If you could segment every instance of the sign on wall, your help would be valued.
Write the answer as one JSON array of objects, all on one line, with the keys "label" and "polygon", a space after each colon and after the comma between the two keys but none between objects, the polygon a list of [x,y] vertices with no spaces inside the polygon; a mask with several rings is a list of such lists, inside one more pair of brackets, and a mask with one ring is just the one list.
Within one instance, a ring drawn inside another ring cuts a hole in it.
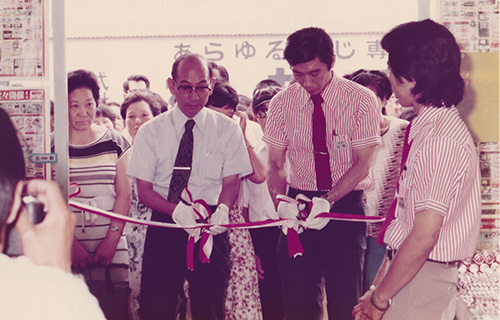
[{"label": "sign on wall", "polygon": [[1,18],[0,29],[1,38],[0,45],[0,78],[9,77],[23,78],[40,77],[46,77],[46,60],[45,56],[46,40],[46,27],[45,6],[46,0],[32,0],[30,1],[19,0],[15,1],[0,1],[0,14]]},{"label": "sign on wall", "polygon": [[24,154],[26,169],[26,176],[29,178],[49,178],[47,164],[51,159],[42,160],[50,149],[48,138],[50,133],[45,131],[50,128],[49,123],[46,99],[46,89],[34,89],[18,88],[20,89],[0,90],[0,108],[6,110],[17,131],[19,140]]}]

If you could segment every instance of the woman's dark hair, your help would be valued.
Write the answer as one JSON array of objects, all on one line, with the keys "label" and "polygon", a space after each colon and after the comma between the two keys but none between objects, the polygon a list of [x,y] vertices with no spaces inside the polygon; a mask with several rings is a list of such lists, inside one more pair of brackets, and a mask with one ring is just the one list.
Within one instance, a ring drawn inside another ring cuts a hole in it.
[{"label": "woman's dark hair", "polygon": [[376,90],[376,94],[382,101],[386,101],[390,98],[392,94],[392,90],[389,78],[385,73],[378,70],[371,70],[359,69],[353,73],[344,76],[344,78],[348,79],[361,85],[367,87],[371,86]]},{"label": "woman's dark hair", "polygon": [[100,89],[98,84],[98,80],[96,76],[92,71],[80,69],[78,70],[72,71],[68,73],[68,96],[74,89],[85,88],[91,90],[94,99],[96,104],[99,102],[100,93]]},{"label": "woman's dark hair", "polygon": [[0,154],[0,228],[2,227],[9,214],[12,204],[16,185],[20,181],[26,179],[25,168],[25,163],[23,154],[16,131],[7,113],[4,109],[0,108],[0,136],[2,137],[0,140],[0,150],[3,150]]},{"label": "woman's dark hair", "polygon": [[445,27],[431,20],[427,20],[402,24],[392,30],[382,38],[381,45],[389,54],[388,64],[395,77],[401,81],[403,78],[409,81],[415,81],[416,85],[411,91],[417,98],[418,103],[432,105],[436,107],[456,105],[463,99],[464,83],[460,74],[461,54],[455,39],[449,30]]},{"label": "woman's dark hair", "polygon": [[114,127],[116,120],[116,116],[111,109],[109,105],[102,103],[96,108],[96,117],[101,117],[99,116],[107,117],[113,124]]},{"label": "woman's dark hair", "polygon": [[310,27],[299,30],[291,34],[287,39],[287,43],[284,52],[284,59],[292,66],[313,60],[317,57],[321,61],[327,65],[328,69],[332,69],[334,58],[333,42],[330,36],[321,28]]},{"label": "woman's dark hair", "polygon": [[220,77],[221,78],[216,80],[219,81],[229,83],[229,75],[227,69],[223,66],[216,63],[212,61],[211,61],[208,63],[209,67],[213,74],[215,74],[214,72],[216,69],[219,73]]},{"label": "woman's dark hair", "polygon": [[228,105],[235,111],[237,106],[239,101],[238,94],[235,89],[230,86],[229,84],[220,82],[216,82],[212,93],[207,102],[206,107],[211,105],[219,108]]},{"label": "woman's dark hair", "polygon": [[146,89],[140,89],[128,94],[125,99],[121,106],[120,111],[122,118],[126,120],[126,112],[128,108],[131,104],[136,102],[145,101],[149,106],[152,113],[153,117],[155,117],[160,114],[161,106],[154,94],[150,91]]}]

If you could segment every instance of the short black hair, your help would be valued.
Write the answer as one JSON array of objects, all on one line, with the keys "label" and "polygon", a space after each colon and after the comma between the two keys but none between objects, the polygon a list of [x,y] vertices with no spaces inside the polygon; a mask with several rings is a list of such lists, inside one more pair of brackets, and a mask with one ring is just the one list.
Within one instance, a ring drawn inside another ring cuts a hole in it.
[{"label": "short black hair", "polygon": [[152,113],[154,117],[160,114],[161,106],[159,102],[155,96],[152,92],[146,89],[141,89],[133,92],[127,95],[125,99],[120,108],[120,113],[123,119],[126,119],[126,112],[128,108],[131,104],[136,102],[145,101],[149,106]]},{"label": "short black hair", "polygon": [[4,109],[0,108],[0,134],[3,139],[0,139],[0,150],[3,150],[0,154],[0,229],[2,228],[10,212],[12,205],[16,186],[19,181],[25,180],[26,176],[25,169],[25,162],[22,149],[15,128],[10,119],[8,114]]},{"label": "short black hair", "polygon": [[124,80],[123,86],[123,90],[126,94],[128,92],[129,88],[129,81],[134,81],[138,82],[141,81],[145,82],[147,90],[148,89],[150,88],[150,80],[144,75],[139,74],[135,74],[130,76],[129,76],[125,82]]},{"label": "short black hair", "polygon": [[212,93],[207,102],[206,107],[211,105],[217,107],[225,107],[223,106],[228,105],[235,111],[239,100],[237,91],[228,84],[220,82],[216,82]]},{"label": "short black hair", "polygon": [[294,32],[288,37],[284,53],[284,59],[288,62],[290,66],[293,66],[313,60],[317,57],[321,61],[326,64],[329,69],[332,68],[335,55],[334,52],[333,42],[330,36],[323,29],[315,27],[309,27]]},{"label": "short black hair", "polygon": [[255,94],[257,90],[262,89],[266,87],[272,86],[275,87],[280,87],[281,89],[282,85],[280,83],[275,80],[271,79],[264,79],[260,81],[259,81],[254,89],[253,94],[253,95]]},{"label": "short black hair", "polygon": [[97,77],[93,72],[89,70],[80,69],[78,70],[72,71],[68,73],[68,96],[73,90],[81,88],[86,88],[91,91],[96,104],[99,102],[100,90]]},{"label": "short black hair", "polygon": [[385,101],[389,99],[393,92],[391,86],[390,81],[388,77],[384,72],[377,70],[370,70],[360,69],[352,73],[344,76],[344,78],[348,79],[361,85],[365,87],[371,86],[376,90],[376,94],[380,99],[381,101]]},{"label": "short black hair", "polygon": [[257,89],[254,93],[252,103],[252,107],[254,111],[255,111],[266,102],[270,101],[276,94],[282,90],[282,88],[277,86],[268,86],[260,89]]},{"label": "short black hair", "polygon": [[214,70],[218,70],[220,76],[221,77],[216,80],[229,83],[229,75],[227,69],[223,66],[212,61],[211,62],[210,60],[209,65],[210,70],[211,68],[212,74],[214,74]]},{"label": "short black hair", "polygon": [[437,107],[457,105],[462,99],[464,91],[464,83],[460,73],[461,55],[459,47],[452,33],[445,27],[427,18],[427,20],[406,23],[396,27],[383,37],[381,41],[382,47],[389,53],[388,64],[395,77],[400,80],[403,78],[409,81],[416,81],[412,92],[417,98],[418,103],[431,105]]}]

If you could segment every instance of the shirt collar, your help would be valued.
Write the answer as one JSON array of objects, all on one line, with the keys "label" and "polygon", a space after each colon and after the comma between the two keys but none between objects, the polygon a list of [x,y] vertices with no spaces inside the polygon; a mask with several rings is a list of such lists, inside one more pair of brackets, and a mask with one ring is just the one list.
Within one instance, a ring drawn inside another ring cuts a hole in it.
[{"label": "shirt collar", "polygon": [[[338,77],[336,75],[332,70],[329,71],[332,73],[332,78],[319,95],[323,98],[323,103],[328,102],[327,100],[331,98],[339,81]],[[299,84],[298,85],[300,86],[303,98],[307,101],[306,103],[302,104],[301,109],[306,108],[306,107],[310,102],[311,106],[313,103],[311,99],[311,95]]]},{"label": "shirt collar", "polygon": [[[179,136],[184,129],[185,124],[189,119],[178,107],[176,103],[172,111],[173,121],[176,132]],[[206,126],[207,118],[207,108],[203,108],[192,118],[195,122],[194,128],[198,128],[201,132],[203,134],[205,130]]]},{"label": "shirt collar", "polygon": [[412,141],[416,134],[418,132],[424,127],[428,125],[432,122],[434,118],[438,116],[445,108],[443,107],[423,106],[420,111],[417,117],[414,118],[412,122],[410,132],[408,137],[408,141]]}]

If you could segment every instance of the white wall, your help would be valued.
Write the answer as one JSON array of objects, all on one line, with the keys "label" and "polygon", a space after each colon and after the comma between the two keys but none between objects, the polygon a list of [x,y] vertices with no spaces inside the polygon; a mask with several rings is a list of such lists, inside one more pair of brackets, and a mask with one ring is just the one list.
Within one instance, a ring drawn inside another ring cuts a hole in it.
[{"label": "white wall", "polygon": [[[181,44],[193,53],[199,53],[226,67],[229,71],[231,83],[239,93],[250,96],[257,82],[271,75],[276,75],[276,69],[281,68],[287,76],[291,76],[288,64],[281,58],[287,35],[283,36],[252,36],[192,37],[105,39],[69,39],[66,43],[66,70],[69,71],[82,68],[91,70],[101,77],[101,95],[106,95],[111,101],[122,102],[122,83],[129,75],[137,73],[146,75],[151,81],[151,89],[168,100],[170,94],[166,86],[166,79],[170,76],[171,67]],[[331,35],[336,46],[337,60],[333,70],[340,76],[360,68],[371,69],[386,69],[387,56],[376,46],[383,34],[346,34],[342,35]]]}]

